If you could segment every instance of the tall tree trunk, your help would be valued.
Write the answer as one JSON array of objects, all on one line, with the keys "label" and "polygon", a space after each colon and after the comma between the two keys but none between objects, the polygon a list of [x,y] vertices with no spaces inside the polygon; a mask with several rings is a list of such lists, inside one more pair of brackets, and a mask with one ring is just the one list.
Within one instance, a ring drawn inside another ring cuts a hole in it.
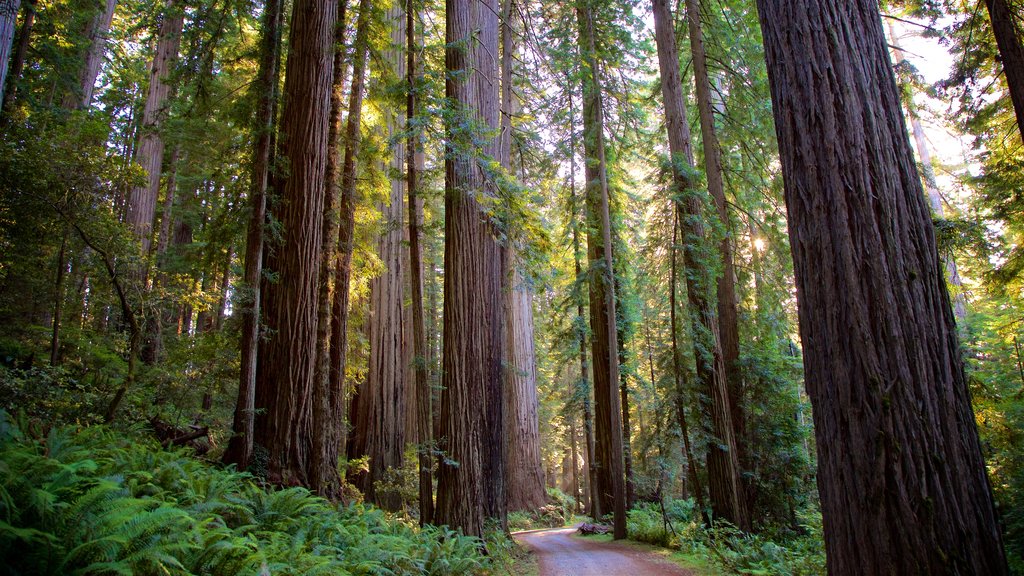
[{"label": "tall tree trunk", "polygon": [[[635,503],[636,498],[633,471],[633,458],[631,440],[630,408],[628,386],[628,376],[625,371],[620,370],[618,387],[620,400],[622,429],[623,457],[625,480],[626,508],[631,509]],[[618,350],[618,361],[620,366],[625,366],[627,361],[626,355],[625,332],[624,326],[625,322],[620,322],[616,334]],[[616,292],[617,298],[621,294],[618,281],[616,281]]]},{"label": "tall tree trunk", "polygon": [[[387,201],[379,204],[382,224],[376,250],[384,266],[383,273],[370,281],[370,354],[366,383],[362,392],[370,418],[367,432],[367,453],[369,457],[369,470],[361,487],[368,499],[387,510],[397,511],[402,505],[400,494],[394,491],[383,493],[377,491],[375,484],[385,478],[390,468],[396,470],[402,466],[406,439],[405,433],[406,397],[405,311],[403,305],[405,280],[403,239],[404,183],[401,175],[405,159],[405,145],[399,135],[404,129],[404,118],[395,112],[387,112],[388,141],[391,145],[390,165],[386,171],[390,181],[390,195]],[[405,78],[405,64],[401,47],[405,39],[404,0],[393,0],[386,17],[390,30],[390,46],[383,58],[397,78]]]},{"label": "tall tree trunk", "polygon": [[621,407],[616,388],[619,381],[619,371],[616,335],[616,306],[609,194],[605,153],[603,96],[596,44],[592,9],[586,1],[577,4],[577,24],[584,68],[584,107],[583,111],[587,185],[588,257],[590,264],[590,322],[592,334],[592,356],[594,364],[595,425],[596,459],[591,465],[596,466],[602,511],[614,511],[614,538],[626,538],[626,503],[622,457],[623,453]]},{"label": "tall tree trunk", "polygon": [[818,453],[818,485],[822,508],[829,574],[1007,574],[1007,566],[977,433],[951,309],[925,198],[916,172],[877,5],[873,0],[758,0],[782,166],[796,284],[806,386],[812,404]]},{"label": "tall tree trunk", "polygon": [[685,410],[686,402],[686,389],[682,361],[682,352],[678,344],[678,337],[680,329],[678,317],[677,290],[678,266],[677,262],[679,221],[679,210],[673,210],[673,230],[670,251],[671,266],[670,271],[670,318],[673,373],[675,384],[673,395],[677,419],[680,429],[684,457],[687,464],[687,475],[690,491],[694,496],[695,502],[702,518],[706,522],[706,509],[703,490],[697,470],[697,463],[690,443],[689,428]]},{"label": "tall tree trunk", "polygon": [[65,297],[64,292],[65,277],[68,265],[66,254],[69,230],[66,226],[63,236],[61,247],[58,254],[56,277],[54,287],[54,304],[52,322],[50,350],[50,366],[55,367],[60,365],[60,329],[62,318],[62,311]]},{"label": "tall tree trunk", "polygon": [[[505,381],[504,410],[507,428],[505,436],[506,503],[509,511],[527,510],[534,511],[543,506],[546,500],[543,468],[541,463],[540,438],[538,420],[537,376],[534,349],[534,330],[531,286],[527,282],[516,247],[510,244],[505,250],[507,274],[505,278],[506,287],[502,292],[504,315],[506,367],[504,374]],[[517,36],[520,28],[513,0],[503,0],[501,24],[501,108],[499,151],[498,158],[503,169],[509,174],[513,172],[511,160],[514,143],[513,120],[520,110],[519,98],[515,93],[515,68],[518,55]]]},{"label": "tall tree trunk", "polygon": [[171,0],[166,0],[162,18],[159,26],[157,47],[149,73],[149,85],[141,125],[141,139],[134,159],[145,170],[148,179],[146,184],[132,188],[129,194],[127,213],[127,220],[141,244],[141,252],[143,256],[149,255],[152,239],[152,230],[163,162],[164,144],[161,129],[167,114],[166,108],[171,89],[168,79],[178,55],[184,17],[184,11]]},{"label": "tall tree trunk", "polygon": [[718,325],[733,429],[736,440],[737,454],[741,469],[746,467],[747,455],[745,435],[742,380],[738,370],[739,348],[739,336],[733,241],[724,187],[721,147],[716,132],[714,115],[716,106],[712,96],[700,14],[701,0],[686,0],[686,11],[702,138],[704,166],[709,193],[713,199],[723,234],[718,246],[721,265],[721,275],[716,278]]},{"label": "tall tree trunk", "polygon": [[232,429],[233,433],[224,455],[224,462],[236,464],[240,470],[249,467],[253,449],[253,434],[255,385],[261,318],[261,293],[264,234],[269,176],[274,150],[274,129],[279,77],[279,60],[283,15],[282,0],[266,0],[263,14],[259,69],[252,90],[256,98],[256,108],[252,128],[255,140],[249,187],[249,218],[246,239],[243,297],[239,299],[242,324],[240,343],[241,353],[239,391],[237,398]]},{"label": "tall tree trunk", "polygon": [[418,469],[420,526],[433,522],[432,452],[433,448],[432,405],[432,392],[428,378],[428,353],[424,313],[423,249],[421,245],[421,232],[423,213],[418,187],[419,166],[418,161],[421,157],[421,142],[422,134],[417,123],[418,63],[415,58],[417,51],[414,0],[406,0],[406,69],[407,79],[406,126],[408,131],[407,150],[407,185],[409,220],[409,236],[411,299],[411,319],[413,339],[413,359],[416,396],[416,414],[418,438]]},{"label": "tall tree trunk", "polygon": [[477,198],[493,194],[487,188],[483,168],[475,157],[481,153],[494,156],[495,143],[476,144],[473,125],[481,124],[492,129],[498,128],[497,27],[498,13],[495,1],[446,0],[446,96],[455,108],[446,128],[444,326],[441,410],[441,437],[445,454],[439,465],[435,522],[462,529],[465,534],[482,535],[484,515],[500,514],[504,504],[502,468],[501,385],[502,359],[501,332],[501,257],[494,228]]},{"label": "tall tree trunk", "polygon": [[79,84],[77,92],[72,91],[65,95],[63,106],[68,109],[88,109],[91,105],[95,84],[103,62],[108,33],[117,4],[117,0],[104,0],[104,6],[102,11],[97,11],[89,23],[86,33],[89,43],[79,73]]},{"label": "tall tree trunk", "polygon": [[[345,122],[345,159],[341,171],[341,201],[338,228],[338,255],[335,261],[335,277],[334,299],[331,303],[331,379],[333,392],[331,410],[342,423],[345,412],[345,359],[347,352],[348,338],[349,287],[352,277],[352,251],[354,247],[356,193],[355,169],[361,141],[362,98],[366,85],[367,57],[367,39],[371,5],[370,0],[360,0],[355,25],[355,41],[352,47],[352,86],[348,94],[348,117]],[[353,425],[352,435],[347,440],[347,451],[350,457],[354,454],[366,454],[366,425],[357,426],[355,410],[350,410],[348,416]],[[352,404],[357,405],[354,398]]]},{"label": "tall tree trunk", "polygon": [[2,103],[2,110],[5,117],[10,111],[17,94],[17,85],[23,72],[36,14],[36,0],[28,0],[24,6],[23,22],[18,34],[18,42],[10,66],[7,81],[8,85],[6,91],[3,92]]},{"label": "tall tree trunk", "polygon": [[[942,199],[938,186],[925,133],[909,86],[905,86],[901,93],[903,103],[911,123],[911,130],[919,157],[921,170],[930,207],[933,215],[940,219],[945,218]],[[948,282],[954,286],[953,303],[954,315],[962,332],[965,325],[967,316],[966,301],[956,262],[949,254],[941,255],[946,270]],[[903,51],[900,45],[892,21],[888,26],[891,45],[896,61],[897,68],[908,65]]]},{"label": "tall tree trunk", "polygon": [[327,151],[325,205],[322,222],[322,248],[319,257],[319,278],[317,308],[317,348],[314,378],[313,408],[312,419],[314,428],[321,431],[312,437],[310,471],[311,486],[321,495],[333,499],[340,497],[342,484],[337,465],[341,442],[340,431],[344,425],[342,413],[334,413],[332,401],[339,402],[341,382],[332,381],[330,365],[332,291],[336,285],[334,265],[339,224],[340,185],[340,135],[342,122],[343,88],[345,72],[344,59],[345,55],[344,40],[346,25],[347,0],[340,0],[338,4],[338,12],[334,32],[333,69]]},{"label": "tall tree trunk", "polygon": [[3,93],[7,83],[8,69],[8,65],[11,58],[11,52],[13,48],[17,21],[17,16],[20,6],[20,0],[0,0],[0,102],[3,102]]},{"label": "tall tree trunk", "polygon": [[1021,21],[1020,6],[1014,7],[1010,0],[985,0],[1004,73],[1022,140],[1024,140],[1024,32]]},{"label": "tall tree trunk", "polygon": [[587,468],[587,480],[589,507],[589,513],[596,522],[602,515],[597,474],[597,469],[594,465],[596,454],[592,412],[590,379],[586,348],[587,342],[585,324],[585,305],[582,288],[585,282],[589,286],[589,281],[582,271],[577,199],[576,192],[576,133],[574,125],[575,117],[572,88],[567,91],[570,110],[570,195],[568,224],[572,231],[572,237],[576,288],[577,326],[576,330],[579,344],[580,376],[577,387],[582,397],[583,415]]},{"label": "tall tree trunk", "polygon": [[267,450],[267,479],[280,484],[308,483],[308,439],[325,431],[309,427],[316,358],[318,261],[322,246],[322,216],[324,205],[335,31],[337,2],[333,0],[296,0],[293,10],[281,124],[283,158],[288,160],[288,174],[283,180],[282,199],[277,216],[283,227],[283,245],[268,258],[267,266],[279,275],[279,281],[268,285],[265,293],[266,324],[271,337],[260,342],[255,391],[255,408],[261,412],[254,422],[254,442]]},{"label": "tall tree trunk", "polygon": [[744,529],[749,526],[743,494],[727,384],[716,309],[710,301],[712,282],[707,269],[706,236],[702,222],[703,206],[688,175],[692,172],[694,163],[679,71],[679,63],[672,17],[666,0],[653,0],[655,37],[657,45],[676,200],[683,250],[688,303],[699,391],[708,399],[711,422],[707,462],[711,505],[715,516],[726,519]]}]

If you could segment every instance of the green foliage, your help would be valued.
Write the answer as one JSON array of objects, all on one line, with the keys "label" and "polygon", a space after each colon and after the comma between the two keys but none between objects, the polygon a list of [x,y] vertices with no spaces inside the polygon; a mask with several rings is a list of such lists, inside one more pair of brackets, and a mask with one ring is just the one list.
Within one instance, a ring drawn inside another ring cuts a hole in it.
[{"label": "green foliage", "polygon": [[[300,487],[265,491],[247,474],[212,467],[181,451],[163,451],[139,432],[127,437],[104,427],[54,428],[43,438],[32,438],[0,410],[0,551],[10,573],[33,574],[374,574],[485,574],[494,563],[481,555],[480,542],[442,527],[420,530],[391,518],[379,510],[359,505],[335,506]],[[508,545],[496,537],[489,549]]]},{"label": "green foliage", "polygon": [[665,503],[664,515],[658,503],[647,503],[629,511],[628,530],[631,539],[655,545],[679,550],[685,553],[705,558],[707,562],[732,574],[795,576],[808,576],[825,574],[825,562],[820,513],[810,512],[802,526],[803,534],[782,534],[772,537],[766,534],[743,533],[727,523],[719,522],[709,529],[701,525],[699,516],[695,515],[692,500],[673,500]]}]

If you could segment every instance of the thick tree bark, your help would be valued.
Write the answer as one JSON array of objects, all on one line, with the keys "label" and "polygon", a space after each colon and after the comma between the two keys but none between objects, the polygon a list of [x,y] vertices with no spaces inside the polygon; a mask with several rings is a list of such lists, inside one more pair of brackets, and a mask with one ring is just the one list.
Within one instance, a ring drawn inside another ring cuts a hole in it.
[{"label": "thick tree bark", "polygon": [[441,410],[441,438],[444,455],[439,465],[436,522],[461,529],[465,534],[482,535],[484,515],[500,515],[504,505],[502,466],[501,377],[502,368],[501,321],[501,261],[494,228],[478,199],[490,194],[479,154],[494,155],[494,142],[484,143],[482,151],[474,141],[480,137],[477,125],[493,130],[498,127],[497,29],[498,9],[495,1],[446,0],[446,45],[446,96],[455,108],[446,126],[444,326]]},{"label": "thick tree bark", "polygon": [[320,495],[333,499],[341,497],[341,479],[337,467],[340,444],[340,430],[344,423],[332,410],[332,398],[336,397],[341,383],[332,381],[330,367],[331,313],[333,290],[336,285],[334,267],[339,221],[340,187],[340,136],[342,120],[343,90],[345,72],[344,59],[345,55],[344,42],[346,22],[347,0],[338,2],[338,13],[334,31],[333,54],[333,75],[330,102],[330,124],[328,132],[325,201],[322,224],[322,248],[319,257],[319,278],[317,309],[317,347],[313,399],[312,426],[320,432],[312,437],[310,472],[311,485]]},{"label": "thick tree bark", "polygon": [[609,194],[604,139],[604,113],[600,71],[598,63],[592,9],[585,1],[577,5],[577,24],[584,68],[584,144],[586,161],[588,230],[587,239],[590,267],[590,321],[592,336],[592,356],[594,365],[595,424],[596,460],[590,464],[596,466],[602,511],[614,511],[614,538],[626,538],[626,504],[622,457],[623,453],[621,407],[616,388],[619,381],[619,371],[616,332],[616,306]]},{"label": "thick tree bark", "polygon": [[324,204],[334,49],[333,45],[337,4],[336,0],[297,0],[293,9],[281,125],[283,155],[288,161],[288,175],[283,180],[282,199],[277,216],[283,227],[283,245],[268,258],[267,266],[279,275],[279,281],[268,285],[264,293],[267,326],[270,338],[260,342],[255,391],[255,408],[261,412],[255,420],[253,441],[267,451],[267,479],[276,484],[308,483],[309,437],[325,431],[309,429],[316,353],[318,260],[322,247],[322,216]]},{"label": "thick tree bark", "polygon": [[20,6],[20,0],[0,0],[0,102],[3,102],[3,93],[7,83],[8,67],[14,44],[17,20],[17,16]]},{"label": "thick tree bark", "polygon": [[432,393],[428,378],[428,353],[424,313],[423,249],[421,245],[422,203],[418,196],[419,159],[422,155],[420,142],[421,134],[416,121],[417,108],[418,66],[415,56],[417,52],[414,0],[406,0],[406,69],[407,79],[406,124],[409,133],[407,141],[407,180],[411,293],[411,312],[414,376],[416,395],[416,415],[418,439],[418,470],[420,526],[433,522],[432,452],[433,448],[432,405]]},{"label": "thick tree bark", "polygon": [[1007,567],[968,392],[954,322],[923,191],[914,165],[876,1],[870,0],[758,0],[781,158],[796,282],[806,387],[813,406],[818,455],[818,484],[822,507],[829,574],[1007,574]]},{"label": "thick tree bark", "polygon": [[701,130],[705,172],[709,193],[714,201],[718,217],[722,227],[723,235],[719,243],[719,257],[722,265],[721,274],[716,279],[718,323],[723,360],[730,404],[731,417],[741,469],[745,467],[746,455],[742,380],[738,370],[739,348],[739,335],[733,242],[724,187],[721,150],[715,126],[715,104],[712,96],[700,14],[701,0],[686,0],[686,11]]},{"label": "thick tree bark", "polygon": [[127,210],[127,220],[141,244],[142,256],[149,255],[152,239],[152,230],[163,162],[164,144],[161,128],[167,114],[166,108],[171,89],[168,78],[177,60],[185,12],[172,0],[166,0],[163,16],[159,26],[157,47],[149,74],[149,84],[141,124],[141,139],[134,159],[145,171],[148,179],[146,184],[132,188],[129,194]]},{"label": "thick tree bark", "polygon": [[103,9],[95,13],[86,30],[86,35],[88,43],[79,73],[79,83],[77,91],[72,91],[65,95],[63,106],[68,109],[87,109],[91,106],[95,84],[103,62],[108,33],[117,4],[117,0],[104,0]]},{"label": "thick tree bark", "polygon": [[[538,418],[537,376],[534,349],[534,334],[532,300],[532,292],[520,268],[521,263],[513,260],[510,264],[511,281],[504,295],[505,300],[506,350],[507,356],[505,409],[507,429],[505,436],[506,442],[506,466],[507,503],[509,511],[525,510],[534,511],[542,507],[546,500],[544,471],[541,462],[540,437]],[[508,256],[513,259],[515,253],[510,250]]]},{"label": "thick tree bark", "polygon": [[711,423],[707,462],[711,505],[715,516],[729,521],[742,528],[749,526],[741,484],[740,471],[733,426],[716,310],[710,301],[711,283],[707,269],[706,235],[702,221],[703,207],[688,175],[692,172],[694,163],[682,89],[672,16],[666,0],[653,0],[653,10],[669,145],[671,154],[676,204],[683,248],[688,304],[696,365],[698,388],[707,399]]},{"label": "thick tree bark", "polygon": [[1013,7],[1010,0],[985,0],[1005,76],[1016,117],[1019,132],[1024,141],[1024,30],[1021,29],[1022,23],[1019,7]]}]

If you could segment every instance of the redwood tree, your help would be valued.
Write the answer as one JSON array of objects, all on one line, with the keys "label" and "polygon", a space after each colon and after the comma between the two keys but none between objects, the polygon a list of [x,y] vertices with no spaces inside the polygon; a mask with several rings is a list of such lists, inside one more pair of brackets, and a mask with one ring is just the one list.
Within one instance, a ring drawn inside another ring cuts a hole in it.
[{"label": "redwood tree", "polygon": [[[439,465],[435,522],[459,528],[466,534],[482,535],[485,514],[493,514],[504,506],[501,467],[502,430],[492,408],[501,407],[501,395],[495,396],[493,386],[500,385],[502,368],[501,323],[501,263],[495,228],[480,202],[489,192],[482,155],[494,155],[494,142],[479,144],[481,134],[498,127],[497,43],[497,4],[492,0],[446,0],[446,94],[452,106],[446,124],[444,327],[440,429],[440,447],[444,452]],[[490,440],[497,434],[497,445]]]},{"label": "redwood tree", "polygon": [[618,393],[619,373],[616,319],[616,306],[610,209],[604,129],[604,109],[601,74],[597,54],[593,8],[587,0],[582,0],[576,7],[577,22],[582,58],[584,108],[583,113],[586,186],[587,236],[588,256],[591,267],[589,287],[592,354],[594,370],[595,426],[596,458],[590,464],[598,469],[596,475],[601,511],[614,511],[614,535],[617,540],[626,537],[626,502],[623,458],[621,407]]},{"label": "redwood tree", "polygon": [[708,255],[703,247],[707,242],[702,219],[703,206],[691,180],[694,162],[679,72],[679,63],[671,14],[666,0],[654,0],[655,37],[657,45],[668,136],[672,165],[674,201],[681,235],[687,292],[687,300],[696,367],[697,387],[707,400],[712,440],[709,441],[707,463],[710,502],[715,516],[724,518],[743,528],[748,527],[746,508],[742,494],[738,456],[736,445],[716,308],[710,300],[712,284],[707,268]]},{"label": "redwood tree", "polygon": [[265,292],[265,317],[270,337],[261,342],[256,376],[254,442],[267,451],[267,477],[272,482],[286,484],[309,482],[307,472],[310,435],[324,432],[309,426],[316,354],[318,266],[322,240],[321,233],[330,119],[330,97],[333,75],[333,47],[337,2],[333,0],[297,0],[293,8],[284,92],[284,106],[280,125],[282,154],[288,165],[277,216],[283,228],[283,244],[268,258],[268,268],[278,273],[278,282],[269,284]]},{"label": "redwood tree", "polygon": [[916,171],[875,0],[758,0],[782,166],[796,283],[806,387],[813,407],[818,454],[818,480],[829,574],[1007,574],[1007,568],[973,415],[952,312],[930,220],[930,212]]}]

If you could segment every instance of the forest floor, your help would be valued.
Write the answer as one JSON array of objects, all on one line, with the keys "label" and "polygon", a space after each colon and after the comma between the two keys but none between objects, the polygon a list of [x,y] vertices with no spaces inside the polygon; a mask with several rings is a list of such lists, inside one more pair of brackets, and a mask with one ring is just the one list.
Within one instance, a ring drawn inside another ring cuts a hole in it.
[{"label": "forest floor", "polygon": [[575,536],[576,527],[517,533],[513,535],[516,540],[527,547],[536,557],[540,576],[698,576],[695,572],[680,566],[653,552],[622,542],[610,541],[605,538]]}]

